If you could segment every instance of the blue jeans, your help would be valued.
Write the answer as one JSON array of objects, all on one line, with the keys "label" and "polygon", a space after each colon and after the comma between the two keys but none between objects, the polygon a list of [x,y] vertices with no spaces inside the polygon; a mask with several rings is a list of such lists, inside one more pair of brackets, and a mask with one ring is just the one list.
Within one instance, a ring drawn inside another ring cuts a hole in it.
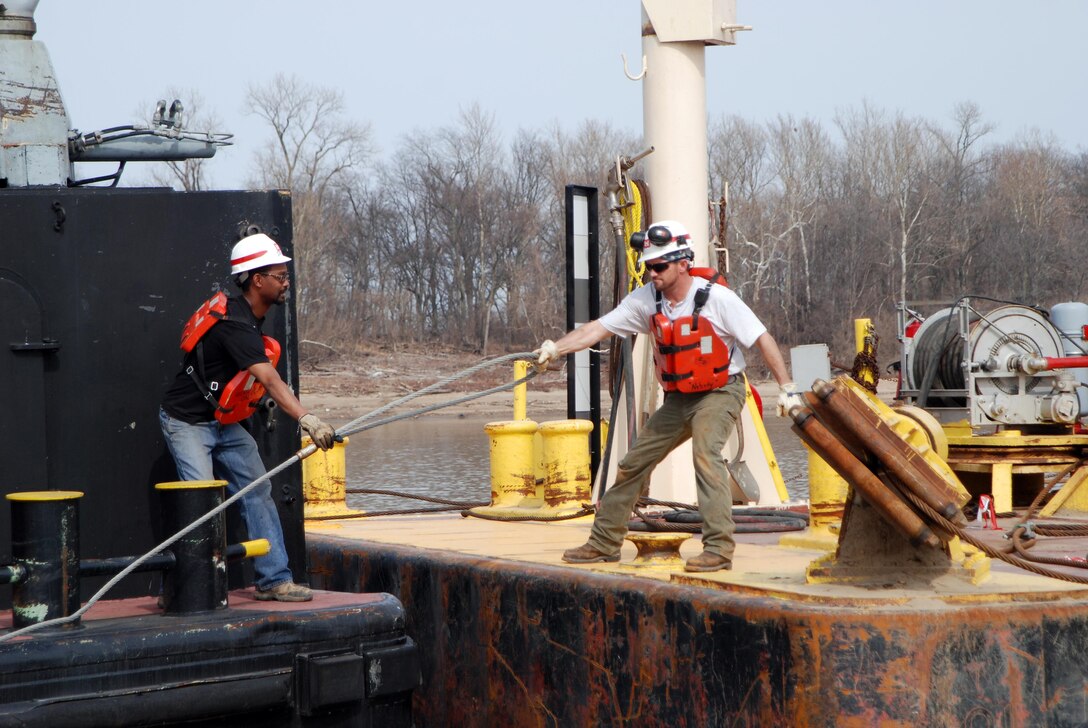
[{"label": "blue jeans", "polygon": [[[251,435],[239,424],[221,425],[215,421],[193,425],[173,418],[160,408],[160,425],[168,448],[176,464],[179,478],[186,481],[218,479],[228,481],[227,494],[232,495],[267,472]],[[263,591],[293,580],[288,561],[281,523],[271,495],[271,483],[267,480],[247,493],[238,503],[250,539],[266,538],[271,546],[268,554],[254,559],[258,589]]]}]

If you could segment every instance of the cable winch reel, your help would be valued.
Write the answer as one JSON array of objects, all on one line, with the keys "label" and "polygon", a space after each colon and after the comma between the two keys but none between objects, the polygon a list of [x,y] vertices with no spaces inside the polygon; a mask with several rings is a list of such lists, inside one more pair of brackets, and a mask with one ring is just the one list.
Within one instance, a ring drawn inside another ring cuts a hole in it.
[{"label": "cable winch reel", "polygon": [[[1087,348],[1082,334],[1088,322],[1078,323],[1088,310],[1084,304],[1059,304],[1075,308],[1078,324],[1066,324],[1060,330],[1042,310],[1020,305],[1003,305],[984,313],[974,309],[966,298],[951,307],[942,309],[925,319],[911,334],[900,336],[903,346],[901,398],[932,412],[943,423],[967,419],[971,426],[1073,425],[1088,414],[1088,369],[1070,369],[1066,355],[1083,355]],[[900,309],[901,325],[912,312],[903,305]]]}]

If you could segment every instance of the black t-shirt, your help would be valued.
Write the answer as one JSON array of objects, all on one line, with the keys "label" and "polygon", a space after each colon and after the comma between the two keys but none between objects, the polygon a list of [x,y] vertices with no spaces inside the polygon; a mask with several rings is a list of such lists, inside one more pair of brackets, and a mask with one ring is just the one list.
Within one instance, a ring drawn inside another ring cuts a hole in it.
[{"label": "black t-shirt", "polygon": [[[263,320],[256,318],[247,301],[241,297],[228,298],[226,318],[216,323],[204,335],[198,345],[203,347],[204,381],[208,384],[219,382],[219,392],[235,374],[257,363],[268,362],[260,330]],[[173,418],[192,424],[214,420],[214,407],[205,398],[185,369],[191,364],[199,377],[200,370],[196,348],[185,356],[182,368],[167,391],[162,403],[163,409]]]}]

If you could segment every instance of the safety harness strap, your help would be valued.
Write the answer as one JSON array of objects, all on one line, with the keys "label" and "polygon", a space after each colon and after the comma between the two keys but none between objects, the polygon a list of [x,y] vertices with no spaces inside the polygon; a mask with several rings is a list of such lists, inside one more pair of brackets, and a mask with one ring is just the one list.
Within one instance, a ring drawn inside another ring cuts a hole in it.
[{"label": "safety harness strap", "polygon": [[692,330],[698,330],[699,321],[701,309],[704,307],[708,300],[712,286],[721,278],[720,274],[716,271],[713,276],[706,285],[698,290],[694,297],[694,309],[692,317]]},{"label": "safety harness strap", "polygon": [[217,410],[226,413],[232,411],[221,406],[214,393],[219,390],[219,382],[215,381],[208,383],[205,370],[203,351],[203,342],[199,341],[195,347],[197,366],[190,364],[186,367],[185,371],[190,377],[203,397]]}]

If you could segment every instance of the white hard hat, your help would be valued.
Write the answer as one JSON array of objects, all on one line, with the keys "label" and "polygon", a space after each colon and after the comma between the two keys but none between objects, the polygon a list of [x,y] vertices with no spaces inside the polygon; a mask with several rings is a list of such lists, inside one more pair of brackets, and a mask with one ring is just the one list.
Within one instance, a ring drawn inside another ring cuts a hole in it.
[{"label": "white hard hat", "polygon": [[668,220],[652,223],[641,237],[641,255],[639,261],[641,263],[664,258],[664,262],[672,262],[683,258],[692,259],[693,255],[690,236],[684,225],[675,221]]},{"label": "white hard hat", "polygon": [[291,258],[284,255],[276,242],[263,233],[256,233],[243,238],[233,247],[231,255],[231,275],[235,276],[253,270],[272,265],[289,262]]}]

